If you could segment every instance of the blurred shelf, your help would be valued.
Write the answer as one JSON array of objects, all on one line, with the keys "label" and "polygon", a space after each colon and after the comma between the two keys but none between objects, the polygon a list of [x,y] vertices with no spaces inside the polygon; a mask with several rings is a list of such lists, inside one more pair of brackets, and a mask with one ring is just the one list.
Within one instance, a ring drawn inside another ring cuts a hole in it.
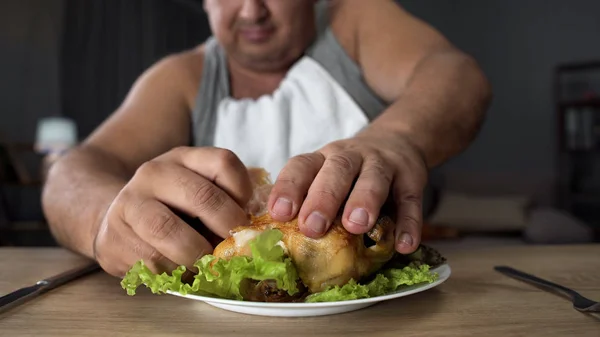
[{"label": "blurred shelf", "polygon": [[557,72],[573,71],[577,71],[591,69],[600,67],[600,61],[596,60],[589,60],[585,61],[559,64],[557,67]]},{"label": "blurred shelf", "polygon": [[[559,102],[558,104],[564,114],[564,109],[569,108],[593,107],[600,107],[600,98],[593,98],[595,99],[583,100],[578,100]],[[600,109],[598,112],[600,113]]]}]

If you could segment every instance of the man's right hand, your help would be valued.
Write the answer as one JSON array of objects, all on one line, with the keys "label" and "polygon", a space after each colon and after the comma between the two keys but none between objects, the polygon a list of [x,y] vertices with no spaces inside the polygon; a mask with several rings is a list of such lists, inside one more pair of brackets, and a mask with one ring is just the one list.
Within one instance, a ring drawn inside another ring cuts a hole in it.
[{"label": "man's right hand", "polygon": [[123,277],[132,265],[140,259],[155,273],[170,272],[179,265],[184,265],[190,270],[194,270],[193,265],[200,257],[211,252],[213,248],[209,242],[171,210],[176,210],[200,219],[207,228],[223,238],[229,235],[229,230],[237,226],[246,224],[248,220],[244,207],[252,195],[252,184],[247,170],[237,156],[230,151],[216,148],[198,148],[180,147],[143,164],[128,183],[120,192],[108,208],[94,241],[94,256],[103,269],[114,276]]}]

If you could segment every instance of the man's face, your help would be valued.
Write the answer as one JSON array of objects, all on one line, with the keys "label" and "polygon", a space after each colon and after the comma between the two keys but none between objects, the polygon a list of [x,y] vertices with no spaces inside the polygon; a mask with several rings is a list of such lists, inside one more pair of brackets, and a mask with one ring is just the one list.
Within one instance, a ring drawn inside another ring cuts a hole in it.
[{"label": "man's face", "polygon": [[278,70],[288,66],[297,59],[312,40],[315,34],[314,21],[314,5],[317,0],[205,0],[204,4],[213,33],[230,56],[243,66],[259,70]]}]

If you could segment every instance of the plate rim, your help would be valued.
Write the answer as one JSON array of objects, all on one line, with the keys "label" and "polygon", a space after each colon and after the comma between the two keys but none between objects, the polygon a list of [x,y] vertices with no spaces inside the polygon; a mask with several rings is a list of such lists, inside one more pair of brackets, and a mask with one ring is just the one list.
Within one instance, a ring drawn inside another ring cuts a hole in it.
[{"label": "plate rim", "polygon": [[445,277],[441,277],[432,283],[424,284],[413,289],[405,290],[400,289],[388,294],[374,297],[340,301],[307,303],[305,302],[296,303],[282,302],[264,302],[244,301],[211,297],[189,294],[185,295],[169,290],[166,293],[170,295],[209,303],[216,303],[235,306],[241,306],[263,308],[297,309],[353,305],[356,304],[362,304],[374,302],[380,302],[392,299],[410,295],[436,287],[444,283],[451,276],[452,270],[449,263],[446,262],[430,270],[431,272],[435,272],[441,269],[447,270]]}]

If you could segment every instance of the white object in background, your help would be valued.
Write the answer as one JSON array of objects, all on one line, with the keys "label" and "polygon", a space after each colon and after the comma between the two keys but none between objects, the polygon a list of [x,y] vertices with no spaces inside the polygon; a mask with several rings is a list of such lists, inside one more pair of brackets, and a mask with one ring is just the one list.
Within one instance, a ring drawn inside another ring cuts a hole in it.
[{"label": "white object in background", "polygon": [[63,117],[47,117],[38,121],[35,148],[37,152],[45,154],[62,153],[76,145],[78,140],[77,127],[73,120]]},{"label": "white object in background", "polygon": [[176,292],[168,291],[168,294],[206,303],[207,304],[228,311],[252,315],[280,317],[301,317],[322,316],[338,314],[354,311],[365,308],[384,301],[395,299],[406,296],[425,291],[440,285],[448,279],[451,274],[451,268],[447,263],[430,270],[438,274],[438,279],[431,283],[426,283],[404,287],[396,291],[386,295],[368,298],[352,300],[332,302],[306,303],[286,303],[242,301],[194,295],[183,295]]}]

